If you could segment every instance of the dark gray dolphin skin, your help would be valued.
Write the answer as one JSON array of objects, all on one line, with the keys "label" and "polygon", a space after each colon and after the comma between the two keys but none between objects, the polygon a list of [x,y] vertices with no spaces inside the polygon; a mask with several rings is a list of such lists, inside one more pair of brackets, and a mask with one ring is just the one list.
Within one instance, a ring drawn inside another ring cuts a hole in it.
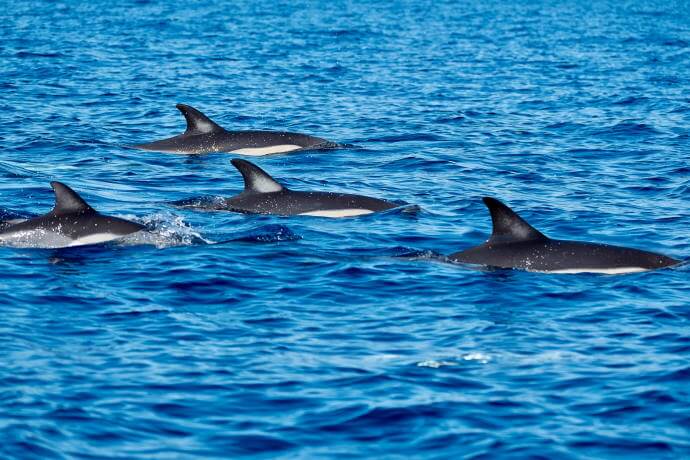
[{"label": "dark gray dolphin skin", "polygon": [[17,219],[12,219],[8,220],[0,221],[0,232],[5,229],[17,224],[23,222],[27,219],[23,219],[19,218]]},{"label": "dark gray dolphin skin", "polygon": [[486,197],[482,199],[490,212],[494,230],[488,241],[481,245],[450,255],[449,259],[455,262],[474,264],[503,268],[517,268],[531,271],[565,273],[591,272],[612,274],[637,272],[672,266],[682,262],[663,255],[635,249],[601,244],[550,239],[531,226],[507,206],[494,198]]},{"label": "dark gray dolphin skin", "polygon": [[338,144],[330,142],[324,139],[303,134],[286,132],[260,131],[227,131],[198,110],[190,106],[182,104],[176,104],[177,109],[185,116],[187,124],[186,131],[182,134],[166,139],[144,144],[135,145],[132,147],[147,150],[184,154],[198,154],[216,152],[225,152],[256,156],[287,152],[304,149],[321,149],[338,147]]},{"label": "dark gray dolphin skin", "polygon": [[0,229],[0,240],[6,240],[23,233],[39,230],[58,234],[72,240],[71,245],[92,244],[111,240],[142,230],[145,226],[115,217],[102,215],[89,206],[79,195],[66,185],[59,182],[50,182],[55,194],[55,206],[49,213],[39,216]]},{"label": "dark gray dolphin skin", "polygon": [[234,159],[230,162],[240,171],[244,180],[244,191],[238,195],[217,202],[200,205],[190,205],[185,202],[176,203],[186,207],[199,207],[209,210],[224,210],[245,213],[270,214],[287,216],[296,215],[305,215],[325,217],[348,217],[368,214],[397,207],[395,203],[365,196],[341,193],[293,191],[284,187],[259,167],[248,161],[240,159]]}]

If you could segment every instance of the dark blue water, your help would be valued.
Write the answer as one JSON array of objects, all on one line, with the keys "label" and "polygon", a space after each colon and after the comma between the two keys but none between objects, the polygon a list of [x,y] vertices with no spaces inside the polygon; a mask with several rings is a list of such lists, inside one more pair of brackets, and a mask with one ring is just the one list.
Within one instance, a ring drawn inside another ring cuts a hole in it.
[{"label": "dark blue water", "polygon": [[[67,249],[0,248],[0,456],[4,458],[235,458],[245,456],[292,458],[422,457],[675,458],[690,456],[690,289],[688,267],[629,275],[550,275],[513,271],[477,271],[443,262],[439,256],[481,243],[491,230],[482,195],[503,199],[548,236],[634,246],[686,259],[690,253],[690,8],[687,2],[348,2],[147,2],[50,2],[5,0],[0,10],[0,207],[4,216],[17,217],[46,212],[53,204],[49,180],[64,180],[101,211],[148,224],[149,240]],[[195,196],[231,196],[243,187],[227,153],[189,157],[127,149],[122,146],[167,137],[185,129],[176,102],[197,106],[228,129],[297,130],[357,147],[259,158],[256,162],[293,189],[342,191],[404,201],[420,207],[343,220],[206,213],[174,208],[167,203]]]}]

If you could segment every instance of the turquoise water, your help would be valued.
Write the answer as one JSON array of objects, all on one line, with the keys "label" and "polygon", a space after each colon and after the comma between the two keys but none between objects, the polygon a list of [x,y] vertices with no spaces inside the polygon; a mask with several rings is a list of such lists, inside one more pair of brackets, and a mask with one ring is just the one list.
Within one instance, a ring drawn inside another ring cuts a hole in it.
[{"label": "turquoise water", "polygon": [[[480,197],[487,195],[502,199],[548,236],[632,246],[686,259],[690,253],[690,166],[690,9],[686,2],[386,2],[254,2],[250,4],[95,2],[4,2],[0,24],[0,185],[2,218],[46,213],[54,202],[49,180],[67,182],[100,211],[146,224],[152,230],[145,239],[70,249],[0,248],[0,453],[3,458],[230,458],[419,457],[674,458],[690,456],[690,290],[687,267],[624,276],[539,274],[516,271],[479,271],[443,262],[442,256],[485,241],[491,223]],[[419,206],[350,219],[256,216],[177,209],[170,202],[197,196],[230,196],[242,190],[242,179],[229,162],[233,155],[179,156],[124,148],[181,132],[185,122],[174,106],[179,102],[195,106],[229,129],[296,130],[354,146],[348,149],[260,157],[256,163],[294,189],[358,193]]]}]

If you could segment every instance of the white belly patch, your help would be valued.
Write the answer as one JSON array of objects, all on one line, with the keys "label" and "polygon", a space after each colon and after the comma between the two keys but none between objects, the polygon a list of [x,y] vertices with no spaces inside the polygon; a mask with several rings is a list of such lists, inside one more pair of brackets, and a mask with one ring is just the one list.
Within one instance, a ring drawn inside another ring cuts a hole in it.
[{"label": "white belly patch", "polygon": [[373,213],[374,211],[367,209],[355,208],[350,209],[324,210],[306,212],[298,215],[306,216],[327,217],[333,218],[350,217],[364,215]]},{"label": "white belly patch", "polygon": [[288,144],[284,144],[280,145],[276,145],[264,147],[250,148],[244,148],[236,150],[231,151],[230,153],[242,154],[252,156],[257,156],[288,152],[301,149],[302,147],[298,145]]},{"label": "white belly patch", "polygon": [[621,267],[617,268],[587,268],[569,269],[565,269],[549,271],[537,271],[542,273],[557,274],[575,274],[586,273],[609,274],[613,275],[617,274],[621,274],[636,273],[647,271],[647,269],[640,267]]},{"label": "white belly patch", "polygon": [[74,240],[69,244],[70,247],[77,246],[92,244],[96,244],[105,242],[120,238],[125,235],[120,235],[108,233],[100,233],[96,234],[93,234],[81,237]]},{"label": "white belly patch", "polygon": [[0,238],[0,241],[14,247],[33,248],[59,248],[79,246],[100,243],[120,238],[124,236],[110,233],[102,233],[87,235],[81,238],[73,239],[60,233],[43,229],[35,229],[5,234]]}]

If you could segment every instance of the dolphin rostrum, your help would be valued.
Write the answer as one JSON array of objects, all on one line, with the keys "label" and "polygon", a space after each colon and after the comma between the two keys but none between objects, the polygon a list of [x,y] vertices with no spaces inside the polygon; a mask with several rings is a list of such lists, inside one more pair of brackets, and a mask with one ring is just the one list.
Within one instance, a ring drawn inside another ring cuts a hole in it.
[{"label": "dolphin rostrum", "polygon": [[187,124],[186,131],[182,134],[166,139],[132,146],[139,149],[184,154],[198,154],[216,152],[226,152],[254,156],[258,156],[307,149],[323,149],[339,147],[339,145],[320,138],[298,133],[266,131],[228,131],[217,124],[197,109],[183,104],[176,104],[177,109],[185,116]]},{"label": "dolphin rostrum", "polygon": [[449,260],[456,262],[504,268],[515,268],[541,272],[560,273],[579,273],[583,272],[615,274],[637,272],[672,266],[682,262],[660,254],[635,249],[602,244],[550,239],[530,225],[507,206],[494,198],[486,197],[482,199],[490,212],[493,225],[493,232],[487,243],[450,255]]},{"label": "dolphin rostrum", "polygon": [[195,200],[184,200],[175,204],[186,207],[199,208],[210,210],[225,210],[244,213],[271,214],[287,216],[292,215],[303,215],[325,217],[347,217],[368,214],[397,207],[395,203],[365,196],[341,193],[296,191],[290,190],[279,183],[259,167],[248,161],[240,159],[234,159],[230,162],[237,168],[244,178],[244,191],[238,195],[209,203],[199,203]]},{"label": "dolphin rostrum", "polygon": [[102,215],[90,206],[74,191],[63,183],[57,182],[50,182],[55,194],[55,206],[49,213],[3,227],[0,231],[0,241],[10,242],[16,239],[30,238],[34,235],[40,237],[44,234],[54,235],[58,237],[60,241],[59,246],[74,246],[99,243],[112,240],[142,230],[143,225],[115,217]]}]

